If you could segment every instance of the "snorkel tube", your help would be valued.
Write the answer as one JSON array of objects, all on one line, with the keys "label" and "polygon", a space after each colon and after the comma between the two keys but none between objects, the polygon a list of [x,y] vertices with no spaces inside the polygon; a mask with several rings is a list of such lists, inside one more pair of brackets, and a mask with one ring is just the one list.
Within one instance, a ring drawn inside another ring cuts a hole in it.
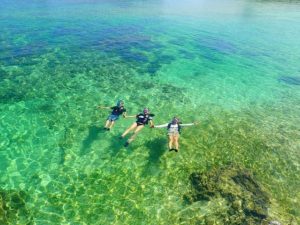
[{"label": "snorkel tube", "polygon": [[148,113],[149,115],[149,111],[150,112],[148,108],[144,108],[143,110],[143,114],[147,115]]},{"label": "snorkel tube", "polygon": [[143,110],[143,114],[146,115],[151,116],[149,117],[153,117],[156,115],[151,113],[150,112],[149,108],[145,107]]},{"label": "snorkel tube", "polygon": [[117,107],[120,107],[124,105],[124,101],[122,100],[118,100],[116,104]]},{"label": "snorkel tube", "polygon": [[180,121],[179,118],[175,117],[174,116],[171,122],[171,124],[176,125],[174,124],[179,124]]}]

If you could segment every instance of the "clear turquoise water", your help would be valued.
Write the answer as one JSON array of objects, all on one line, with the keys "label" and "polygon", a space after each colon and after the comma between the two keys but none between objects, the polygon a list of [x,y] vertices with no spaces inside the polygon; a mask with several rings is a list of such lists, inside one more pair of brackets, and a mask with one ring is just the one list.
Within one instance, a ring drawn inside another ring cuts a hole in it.
[{"label": "clear turquoise water", "polygon": [[[9,215],[0,222],[10,224],[203,224],[203,217],[215,218],[215,224],[220,224],[217,214],[227,207],[220,201],[187,205],[182,197],[190,190],[189,175],[195,171],[206,171],[227,164],[239,164],[251,171],[270,196],[271,202],[269,216],[287,224],[300,224],[300,125],[300,41],[300,1],[190,1],[125,1],[5,1],[0,3],[0,186],[2,195],[12,196],[17,195],[23,200],[17,204],[11,196],[7,202]],[[156,114],[154,122],[158,124],[168,122],[173,115],[179,115],[183,122],[200,121],[199,126],[184,129],[180,142],[182,148],[178,154],[167,152],[165,131],[145,128],[127,150],[117,138],[134,120],[121,118],[111,132],[103,132],[102,128],[109,112],[97,110],[96,105],[113,105],[118,98],[124,99],[129,114],[136,114],[146,105]]]}]

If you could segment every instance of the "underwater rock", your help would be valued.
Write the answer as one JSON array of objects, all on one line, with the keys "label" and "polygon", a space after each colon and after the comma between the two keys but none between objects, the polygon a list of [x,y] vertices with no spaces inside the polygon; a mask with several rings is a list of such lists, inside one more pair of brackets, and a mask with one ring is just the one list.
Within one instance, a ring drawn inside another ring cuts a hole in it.
[{"label": "underwater rock", "polygon": [[83,32],[83,30],[79,29],[71,28],[61,27],[57,27],[51,32],[53,37],[66,36],[76,35],[77,36],[81,36]]},{"label": "underwater rock", "polygon": [[51,103],[47,102],[43,103],[37,106],[36,112],[37,111],[38,111],[46,113],[51,113],[55,112],[55,105]]},{"label": "underwater rock", "polygon": [[231,54],[236,52],[237,50],[236,46],[232,45],[234,44],[228,41],[214,37],[209,37],[205,36],[200,38],[199,42],[197,42],[197,45],[201,48],[207,48],[220,53],[227,54]]},{"label": "underwater rock", "polygon": [[9,77],[9,73],[3,69],[1,67],[0,69],[0,81],[1,81],[8,78]]},{"label": "underwater rock", "polygon": [[185,50],[180,50],[178,51],[181,56],[182,57],[186,59],[195,59],[196,57],[196,55],[189,51]]},{"label": "underwater rock", "polygon": [[283,82],[290,85],[300,85],[300,77],[286,76],[282,76],[278,78],[278,81]]},{"label": "underwater rock", "polygon": [[156,75],[156,73],[160,70],[161,66],[161,64],[153,62],[152,62],[148,65],[150,66],[147,66],[146,72],[150,74],[150,76],[152,76]]},{"label": "underwater rock", "polygon": [[185,88],[178,87],[171,84],[163,84],[161,85],[160,85],[158,89],[159,89],[161,93],[160,94],[159,99],[170,101],[173,101],[175,98],[178,103],[184,103],[186,104],[191,102],[191,99],[186,96],[186,94],[185,94],[187,89]]},{"label": "underwater rock", "polygon": [[24,94],[22,89],[20,90],[6,89],[8,90],[0,90],[0,103],[4,103],[4,104],[13,102],[17,102],[24,101],[26,97],[26,93],[25,92]]},{"label": "underwater rock", "polygon": [[151,89],[155,87],[155,86],[156,85],[151,82],[140,82],[140,86],[144,89]]},{"label": "underwater rock", "polygon": [[130,51],[126,50],[127,51],[119,51],[119,55],[122,56],[120,57],[126,61],[131,62],[141,63],[145,63],[149,61],[147,56],[143,55],[145,54]]},{"label": "underwater rock", "polygon": [[226,200],[228,207],[225,218],[221,218],[223,224],[246,224],[244,225],[260,224],[266,220],[268,216],[268,208],[270,203],[268,195],[264,192],[262,188],[254,178],[252,174],[247,170],[239,167],[229,166],[216,169],[206,173],[201,173],[195,172],[190,175],[190,180],[192,188],[191,192],[184,197],[190,203],[198,201],[208,201],[214,198],[220,197]]},{"label": "underwater rock", "polygon": [[26,207],[26,203],[25,201],[28,196],[27,195],[24,191],[6,190],[0,189],[0,223],[1,225],[12,224],[31,224],[32,220],[32,217],[29,211]]},{"label": "underwater rock", "polygon": [[272,221],[268,224],[271,225],[281,225],[281,223],[277,221]]},{"label": "underwater rock", "polygon": [[97,35],[103,38],[105,38],[108,36],[125,36],[129,34],[135,34],[141,31],[142,31],[142,27],[138,26],[118,25],[120,26],[110,26],[101,30],[99,34],[98,32]]}]

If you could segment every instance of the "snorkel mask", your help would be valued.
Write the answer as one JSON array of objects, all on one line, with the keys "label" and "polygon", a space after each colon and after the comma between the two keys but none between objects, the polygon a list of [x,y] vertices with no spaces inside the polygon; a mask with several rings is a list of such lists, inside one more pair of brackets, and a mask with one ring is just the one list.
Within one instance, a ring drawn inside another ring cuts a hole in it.
[{"label": "snorkel mask", "polygon": [[124,105],[124,101],[122,100],[118,100],[116,104],[119,108],[120,107]]},{"label": "snorkel mask", "polygon": [[179,119],[176,117],[174,117],[171,122],[173,124],[178,124],[179,123]]},{"label": "snorkel mask", "polygon": [[148,108],[144,108],[143,113],[146,114],[144,115],[149,114],[149,109]]}]

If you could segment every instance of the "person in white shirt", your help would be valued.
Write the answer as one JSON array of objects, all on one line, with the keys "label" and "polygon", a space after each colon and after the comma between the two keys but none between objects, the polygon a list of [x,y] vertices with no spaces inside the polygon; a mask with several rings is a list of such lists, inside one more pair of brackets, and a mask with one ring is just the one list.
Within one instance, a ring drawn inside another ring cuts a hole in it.
[{"label": "person in white shirt", "polygon": [[[167,128],[167,129],[169,140],[168,147],[169,145],[169,151],[173,151],[178,152],[179,148],[179,144],[178,142],[181,130],[182,127],[191,126],[198,124],[197,122],[190,123],[186,124],[182,124],[179,119],[178,117],[174,117],[170,123],[168,123],[160,125],[155,125],[154,128]],[[172,146],[176,145],[175,146],[175,147]]]}]

